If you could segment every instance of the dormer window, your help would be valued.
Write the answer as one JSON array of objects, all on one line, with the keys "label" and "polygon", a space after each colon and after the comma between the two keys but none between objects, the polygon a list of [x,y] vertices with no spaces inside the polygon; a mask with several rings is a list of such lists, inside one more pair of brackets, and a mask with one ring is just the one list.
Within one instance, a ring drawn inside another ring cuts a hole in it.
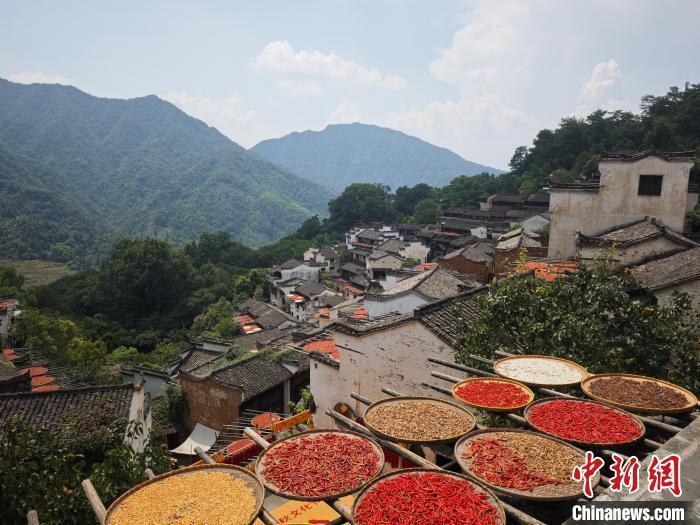
[{"label": "dormer window", "polygon": [[640,175],[639,180],[638,195],[643,196],[660,196],[662,187],[663,175]]}]

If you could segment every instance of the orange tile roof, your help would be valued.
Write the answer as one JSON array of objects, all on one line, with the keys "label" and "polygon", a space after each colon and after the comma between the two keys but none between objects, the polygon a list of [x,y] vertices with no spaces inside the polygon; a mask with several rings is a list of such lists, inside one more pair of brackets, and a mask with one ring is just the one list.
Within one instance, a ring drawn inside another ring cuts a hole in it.
[{"label": "orange tile roof", "polygon": [[364,308],[360,308],[352,312],[351,318],[356,319],[368,319],[368,311]]},{"label": "orange tile roof", "polygon": [[359,295],[364,294],[364,291],[356,287],[349,285],[347,285],[343,287],[343,289],[355,295]]},{"label": "orange tile roof", "polygon": [[418,271],[425,271],[430,270],[438,266],[438,264],[434,262],[431,262],[427,263],[423,263],[416,266],[415,269]]},{"label": "orange tile roof", "polygon": [[246,334],[254,333],[262,331],[262,329],[259,325],[255,324],[250,324],[252,325],[246,325],[242,327],[243,332]]},{"label": "orange tile roof", "polygon": [[368,243],[358,242],[354,242],[353,245],[365,248],[371,248],[374,246]]},{"label": "orange tile roof", "polygon": [[317,312],[315,312],[314,317],[317,318],[329,318],[330,314],[330,309],[326,307],[322,307],[324,308],[319,308]]},{"label": "orange tile roof", "polygon": [[534,272],[535,276],[544,280],[551,281],[566,274],[576,272],[577,267],[575,263],[571,262],[563,263],[549,263],[537,261],[529,261],[516,271],[519,273],[523,273]]},{"label": "orange tile roof", "polygon": [[333,360],[339,361],[340,357],[339,351],[333,339],[322,339],[309,342],[304,347],[304,351],[308,353],[315,351],[325,354],[328,354]]},{"label": "orange tile roof", "polygon": [[254,324],[257,321],[252,316],[248,315],[242,315],[234,317],[235,322],[240,325]]}]

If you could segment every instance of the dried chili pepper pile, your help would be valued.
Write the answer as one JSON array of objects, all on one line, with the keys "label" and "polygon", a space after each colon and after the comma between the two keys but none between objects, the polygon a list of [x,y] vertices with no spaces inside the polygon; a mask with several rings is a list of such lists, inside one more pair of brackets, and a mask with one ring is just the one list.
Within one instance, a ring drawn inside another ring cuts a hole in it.
[{"label": "dried chili pepper pile", "polygon": [[329,432],[302,435],[284,442],[269,450],[263,458],[262,468],[260,472],[265,481],[280,491],[304,497],[324,497],[359,488],[381,471],[380,457],[372,444],[368,440],[350,435]]},{"label": "dried chili pepper pile", "polygon": [[485,381],[479,380],[477,381],[469,381],[455,389],[455,396],[468,403],[495,408],[510,408],[522,406],[530,400],[530,397],[524,389],[512,383],[496,380]]},{"label": "dried chili pepper pile", "polygon": [[557,442],[538,436],[521,433],[504,432],[490,434],[486,437],[471,439],[461,454],[462,459],[468,460],[469,468],[475,475],[496,486],[524,491],[530,491],[537,487],[551,485],[561,485],[570,482],[572,469],[580,463],[580,457],[569,448]]},{"label": "dried chili pepper pile", "polygon": [[675,409],[682,408],[688,405],[688,398],[675,389],[652,380],[645,380],[628,378],[616,376],[597,378],[590,383],[589,390],[594,395],[615,402],[642,408],[661,409]]},{"label": "dried chili pepper pile", "polygon": [[539,429],[565,439],[594,444],[609,444],[630,442],[640,436],[640,428],[634,418],[621,412],[596,403],[568,400],[554,400],[531,407],[528,416],[529,421]]},{"label": "dried chili pepper pile", "polygon": [[490,501],[487,495],[479,491],[468,481],[438,472],[408,472],[381,481],[367,491],[355,510],[354,517],[357,525],[457,525],[472,524],[495,525],[501,523],[500,514]]}]

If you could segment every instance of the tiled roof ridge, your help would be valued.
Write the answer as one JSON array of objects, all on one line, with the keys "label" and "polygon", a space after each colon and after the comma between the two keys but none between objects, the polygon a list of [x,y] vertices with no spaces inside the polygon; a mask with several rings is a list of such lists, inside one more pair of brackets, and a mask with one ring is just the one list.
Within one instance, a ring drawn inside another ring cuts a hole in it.
[{"label": "tiled roof ridge", "polygon": [[691,160],[695,158],[696,151],[692,150],[671,152],[663,152],[652,148],[635,153],[627,153],[605,152],[601,155],[600,161],[636,161],[651,156],[656,156],[668,161],[679,160]]},{"label": "tiled roof ridge", "polygon": [[[615,244],[621,246],[630,245],[661,236],[669,237],[688,247],[697,247],[698,243],[673,230],[654,217],[646,216],[644,218],[621,225],[608,228],[594,235],[586,235],[578,232],[579,241],[585,244]],[[619,241],[604,238],[605,236],[615,232],[627,229],[642,223],[646,223],[655,227],[657,231],[651,234],[640,237],[635,239]]]},{"label": "tiled roof ridge", "polygon": [[61,388],[60,390],[40,392],[26,392],[4,393],[0,394],[0,400],[6,399],[21,398],[44,396],[52,396],[76,394],[106,391],[126,389],[133,390],[135,386],[131,383],[124,384],[104,385],[94,385],[82,387],[68,388]]},{"label": "tiled roof ridge", "polygon": [[445,304],[452,303],[478,293],[484,292],[490,288],[488,284],[479,287],[464,291],[452,296],[432,301],[426,304],[420,306],[415,309],[414,312],[415,317],[418,318],[444,306]]}]

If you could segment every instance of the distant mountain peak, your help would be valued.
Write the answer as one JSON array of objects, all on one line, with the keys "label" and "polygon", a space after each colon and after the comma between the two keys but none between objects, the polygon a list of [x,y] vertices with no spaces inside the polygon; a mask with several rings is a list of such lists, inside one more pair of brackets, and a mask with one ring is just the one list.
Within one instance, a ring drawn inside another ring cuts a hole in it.
[{"label": "distant mountain peak", "polygon": [[297,174],[340,192],[345,187],[354,182],[374,182],[387,185],[394,189],[400,186],[412,186],[419,183],[428,183],[435,186],[443,186],[458,175],[473,175],[484,172],[497,174],[503,171],[466,160],[448,149],[433,145],[423,140],[400,131],[378,125],[355,122],[356,123],[329,124],[321,131],[311,130],[291,133],[280,138],[264,140],[250,150]]}]

